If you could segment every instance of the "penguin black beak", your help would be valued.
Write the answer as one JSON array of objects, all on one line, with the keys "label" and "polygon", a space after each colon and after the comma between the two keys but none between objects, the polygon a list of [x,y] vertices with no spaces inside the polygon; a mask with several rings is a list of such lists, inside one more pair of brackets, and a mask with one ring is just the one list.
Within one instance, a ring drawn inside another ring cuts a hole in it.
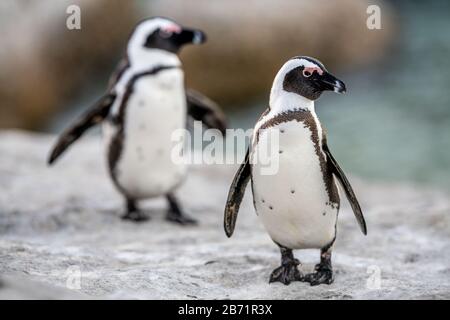
[{"label": "penguin black beak", "polygon": [[192,43],[196,45],[198,44],[202,44],[206,42],[207,40],[206,34],[203,32],[199,30],[195,30],[194,32],[193,30],[193,36]]},{"label": "penguin black beak", "polygon": [[205,33],[199,30],[189,29],[185,28],[179,35],[179,39],[180,45],[182,44],[186,44],[191,43],[196,45],[200,44],[205,43],[207,38]]},{"label": "penguin black beak", "polygon": [[344,82],[338,79],[333,75],[331,73],[325,72],[321,75],[321,76],[317,78],[319,89],[323,91],[333,91],[340,94],[346,93],[346,86]]}]

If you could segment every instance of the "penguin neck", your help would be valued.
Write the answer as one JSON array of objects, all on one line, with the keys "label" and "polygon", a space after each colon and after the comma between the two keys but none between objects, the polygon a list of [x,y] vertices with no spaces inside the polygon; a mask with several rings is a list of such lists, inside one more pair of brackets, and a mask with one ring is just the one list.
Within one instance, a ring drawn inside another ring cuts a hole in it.
[{"label": "penguin neck", "polygon": [[150,50],[135,50],[128,52],[130,63],[131,68],[135,71],[144,71],[158,67],[162,66],[177,67],[181,67],[181,62],[176,54],[164,50],[158,49],[152,49]]},{"label": "penguin neck", "polygon": [[309,111],[315,114],[315,106],[314,101],[292,92],[288,92],[282,89],[280,90],[272,89],[270,97],[270,113],[275,114],[296,110],[300,110]]}]

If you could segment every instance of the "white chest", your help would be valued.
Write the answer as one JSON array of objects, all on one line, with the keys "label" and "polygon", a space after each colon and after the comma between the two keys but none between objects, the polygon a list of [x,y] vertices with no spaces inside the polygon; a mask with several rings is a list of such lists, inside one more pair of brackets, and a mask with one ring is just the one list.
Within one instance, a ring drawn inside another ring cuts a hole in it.
[{"label": "white chest", "polygon": [[[260,131],[259,140],[252,151],[252,158],[260,152],[259,148],[265,145],[268,139],[273,139],[269,131],[274,130],[279,131],[278,171],[271,175],[263,174],[262,166],[253,158],[252,175],[253,189],[255,208],[267,231],[275,242],[292,249],[321,248],[327,245],[334,239],[337,214],[337,209],[327,205],[329,199],[324,182],[323,174],[311,129],[302,122],[291,120]],[[320,125],[317,120],[316,124],[319,129]]]},{"label": "white chest", "polygon": [[186,114],[186,101],[183,74],[180,69],[169,69],[157,74],[143,77],[136,81],[134,85],[126,106],[124,116],[123,144],[120,156],[115,167],[116,181],[126,192],[138,198],[144,198],[162,195],[168,192],[179,184],[185,176],[185,165],[172,161],[172,150],[177,141],[172,141],[172,133],[177,130],[185,128]]}]

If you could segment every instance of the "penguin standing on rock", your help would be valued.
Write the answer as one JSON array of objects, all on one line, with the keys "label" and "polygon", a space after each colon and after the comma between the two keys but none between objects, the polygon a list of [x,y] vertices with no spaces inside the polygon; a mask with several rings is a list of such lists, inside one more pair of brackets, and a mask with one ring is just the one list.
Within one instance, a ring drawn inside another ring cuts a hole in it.
[{"label": "penguin standing on rock", "polygon": [[174,194],[174,190],[182,183],[186,174],[186,165],[172,159],[172,149],[178,142],[172,140],[172,133],[178,129],[184,129],[186,125],[186,113],[209,127],[219,129],[224,135],[226,128],[225,117],[216,104],[199,93],[191,90],[185,90],[183,69],[177,54],[185,44],[201,44],[207,39],[202,31],[185,28],[168,19],[158,17],[144,20],[136,26],[129,40],[125,56],[119,64],[117,70],[111,77],[109,87],[105,95],[60,136],[50,155],[49,164],[53,163],[70,145],[83,135],[92,126],[103,123],[103,132],[110,175],[118,191],[124,195],[126,202],[126,213],[122,218],[138,222],[149,218],[138,209],[137,201],[144,199],[164,196],[168,199],[169,208],[167,219],[180,224],[192,224],[196,221],[184,214]]},{"label": "penguin standing on rock", "polygon": [[[308,282],[312,285],[331,284],[334,280],[331,261],[332,248],[336,237],[336,230],[340,199],[336,181],[340,183],[350,203],[363,234],[367,234],[366,224],[359,204],[348,180],[327,146],[326,136],[315,112],[314,102],[324,91],[345,92],[346,88],[343,82],[331,75],[319,61],[309,57],[299,56],[291,59],[285,63],[276,76],[271,90],[269,107],[263,114],[255,126],[254,134],[244,162],[240,167],[232,182],[225,209],[224,222],[225,232],[229,238],[233,233],[240,205],[244,195],[247,184],[251,179],[254,207],[265,228],[274,242],[279,246],[281,253],[281,265],[272,272],[270,282],[280,282],[286,285],[294,281]],[[316,265],[314,273],[304,275],[296,268],[300,263],[293,255],[292,249],[311,249],[316,248],[321,250],[320,263]],[[262,164],[257,157],[265,146],[269,145],[273,132],[277,134],[279,148],[276,153],[278,168],[274,174],[264,173]]]}]

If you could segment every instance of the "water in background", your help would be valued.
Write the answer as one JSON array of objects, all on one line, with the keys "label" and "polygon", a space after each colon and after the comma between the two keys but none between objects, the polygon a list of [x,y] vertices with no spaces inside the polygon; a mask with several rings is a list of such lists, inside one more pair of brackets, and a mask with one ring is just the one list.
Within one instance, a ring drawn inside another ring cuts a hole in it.
[{"label": "water in background", "polygon": [[[349,75],[339,74],[340,78],[345,80],[348,90],[347,95],[324,94],[316,104],[316,109],[322,122],[327,129],[329,143],[336,157],[348,172],[374,180],[406,182],[410,181],[450,190],[450,2],[446,1],[430,6],[428,2],[403,1],[396,3],[400,34],[391,53],[371,70]],[[232,127],[251,128],[267,104],[268,96],[263,101],[255,104],[249,108],[242,108],[231,115]]]}]

